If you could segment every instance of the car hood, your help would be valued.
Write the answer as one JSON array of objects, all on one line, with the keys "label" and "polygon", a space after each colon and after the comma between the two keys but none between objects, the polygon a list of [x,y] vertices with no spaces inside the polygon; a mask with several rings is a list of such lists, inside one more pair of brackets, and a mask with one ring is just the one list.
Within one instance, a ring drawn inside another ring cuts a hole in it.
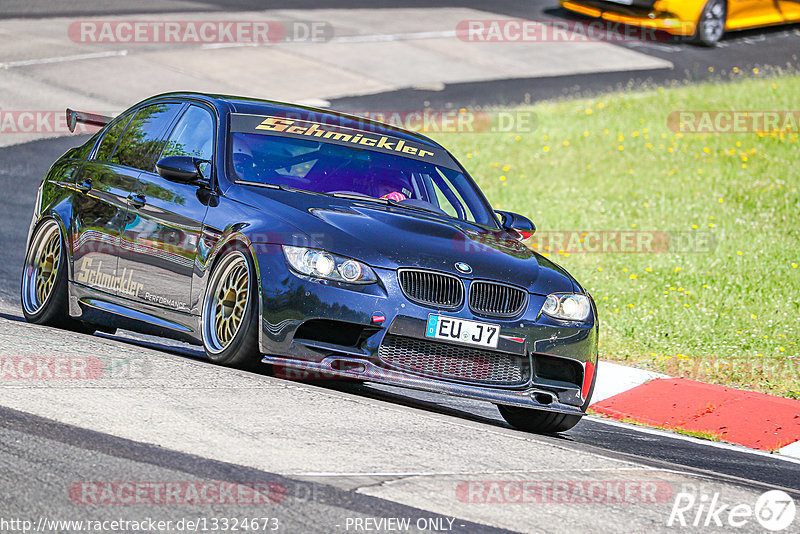
[{"label": "car hood", "polygon": [[[533,293],[544,295],[556,292],[570,292],[578,289],[573,280],[562,268],[528,248],[515,238],[515,234],[499,229],[490,229],[420,211],[370,202],[355,201],[320,195],[252,188],[248,195],[249,203],[253,203],[253,195],[260,197],[259,208],[289,222],[304,234],[304,239],[287,239],[283,244],[295,244],[321,248],[337,254],[357,259],[374,267],[388,269],[411,267],[444,271],[466,278],[497,280],[524,287]],[[455,270],[456,262],[466,262],[473,270],[468,275]]]}]

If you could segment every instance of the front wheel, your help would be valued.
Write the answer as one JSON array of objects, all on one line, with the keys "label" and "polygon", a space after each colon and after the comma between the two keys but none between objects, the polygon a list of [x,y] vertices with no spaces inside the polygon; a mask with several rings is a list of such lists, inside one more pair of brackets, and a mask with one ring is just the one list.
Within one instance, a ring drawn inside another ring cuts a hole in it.
[{"label": "front wheel", "polygon": [[512,426],[520,430],[537,433],[543,433],[548,434],[566,431],[574,427],[581,419],[580,415],[565,414],[534,409],[503,405],[498,405],[498,408],[503,418]]},{"label": "front wheel", "polygon": [[694,36],[694,40],[699,44],[704,46],[713,47],[719,42],[723,35],[726,21],[726,12],[727,10],[725,0],[708,0],[699,18]]},{"label": "front wheel", "polygon": [[246,253],[238,249],[232,249],[224,253],[210,275],[202,309],[202,333],[203,343],[207,357],[213,362],[223,365],[238,367],[256,366],[260,358],[258,343],[257,282],[252,261]]}]

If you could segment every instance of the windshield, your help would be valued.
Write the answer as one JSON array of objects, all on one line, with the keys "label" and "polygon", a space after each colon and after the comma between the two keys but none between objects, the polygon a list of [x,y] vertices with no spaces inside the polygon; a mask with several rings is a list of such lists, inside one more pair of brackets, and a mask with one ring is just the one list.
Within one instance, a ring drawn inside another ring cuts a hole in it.
[{"label": "windshield", "polygon": [[238,180],[254,184],[267,184],[345,197],[356,196],[378,199],[400,206],[427,211],[483,225],[494,226],[494,220],[472,183],[460,172],[446,167],[401,156],[320,141],[251,133],[232,132],[231,158]]}]

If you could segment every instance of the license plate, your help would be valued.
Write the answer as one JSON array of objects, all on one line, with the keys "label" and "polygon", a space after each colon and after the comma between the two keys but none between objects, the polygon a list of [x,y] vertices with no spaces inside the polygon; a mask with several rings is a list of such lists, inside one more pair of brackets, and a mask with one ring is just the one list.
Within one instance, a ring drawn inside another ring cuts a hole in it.
[{"label": "license plate", "polygon": [[497,348],[500,327],[496,325],[432,314],[427,317],[426,337],[445,340],[491,348]]}]

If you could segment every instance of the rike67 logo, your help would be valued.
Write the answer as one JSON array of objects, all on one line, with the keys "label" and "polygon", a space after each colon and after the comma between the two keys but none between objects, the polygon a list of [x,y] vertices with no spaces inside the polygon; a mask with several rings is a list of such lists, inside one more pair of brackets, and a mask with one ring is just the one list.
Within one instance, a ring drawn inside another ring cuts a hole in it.
[{"label": "rike67 logo", "polygon": [[725,503],[718,492],[711,494],[703,493],[698,497],[695,493],[683,492],[677,493],[667,523],[667,527],[697,527],[701,528],[716,527],[732,528],[753,527],[754,520],[767,531],[778,532],[783,531],[793,524],[796,514],[795,502],[789,494],[780,490],[770,490],[759,496],[754,505],[747,503]]}]

